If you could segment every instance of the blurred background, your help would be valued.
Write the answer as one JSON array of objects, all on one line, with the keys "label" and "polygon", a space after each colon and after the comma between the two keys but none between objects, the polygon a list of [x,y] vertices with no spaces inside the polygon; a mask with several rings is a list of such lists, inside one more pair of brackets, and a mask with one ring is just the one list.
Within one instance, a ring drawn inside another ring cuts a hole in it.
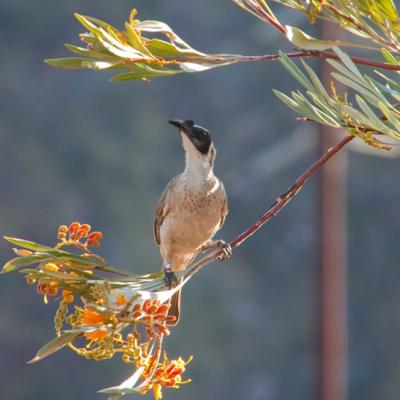
[{"label": "blurred background", "polygon": [[[150,82],[107,83],[107,73],[56,70],[42,63],[43,59],[68,55],[62,43],[77,43],[81,27],[72,16],[73,12],[94,16],[121,27],[132,7],[138,7],[140,19],[159,19],[171,25],[178,34],[198,50],[254,55],[290,50],[275,31],[239,9],[231,1],[129,0],[85,2],[80,0],[35,2],[3,0],[0,11],[0,194],[0,233],[48,244],[56,241],[57,226],[79,220],[105,233],[101,254],[113,265],[142,274],[160,269],[160,257],[152,236],[153,209],[164,186],[171,177],[182,170],[184,159],[177,131],[166,123],[169,118],[191,118],[211,130],[218,152],[216,171],[225,184],[230,200],[230,214],[219,236],[229,241],[248,226],[318,157],[318,131],[315,126],[298,124],[296,116],[271,93],[271,88],[287,91],[297,86],[289,74],[276,63],[249,63],[212,70],[206,73],[154,79]],[[196,399],[301,400],[318,399],[320,368],[320,293],[318,177],[313,177],[296,199],[281,214],[236,251],[228,262],[210,265],[185,287],[182,321],[165,343],[171,356],[195,356],[186,374],[194,381],[178,391],[165,391],[165,399]],[[347,310],[348,332],[348,399],[353,400],[398,399],[400,366],[399,261],[400,212],[399,158],[380,157],[350,150],[348,157],[347,197],[348,289]],[[0,278],[0,398],[8,400],[85,399],[102,398],[95,390],[119,383],[132,373],[118,358],[99,363],[82,360],[66,349],[35,365],[25,365],[39,347],[54,336],[52,318],[54,304],[46,305],[16,272]],[[292,25],[302,24],[302,17],[278,6],[274,8],[281,20]],[[3,263],[12,256],[9,244],[0,241],[0,259]]]}]

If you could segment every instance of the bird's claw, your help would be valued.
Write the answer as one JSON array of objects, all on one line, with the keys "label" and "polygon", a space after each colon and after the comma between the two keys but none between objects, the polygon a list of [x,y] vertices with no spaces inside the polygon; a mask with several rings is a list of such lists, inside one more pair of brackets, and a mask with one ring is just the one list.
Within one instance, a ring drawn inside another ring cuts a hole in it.
[{"label": "bird's claw", "polygon": [[178,282],[178,280],[174,272],[169,268],[165,268],[163,269],[164,277],[164,281],[169,289],[172,289]]},{"label": "bird's claw", "polygon": [[231,255],[232,253],[232,249],[230,245],[222,240],[221,239],[218,243],[218,247],[221,252],[221,254],[216,258],[220,261],[223,261],[228,259]]}]

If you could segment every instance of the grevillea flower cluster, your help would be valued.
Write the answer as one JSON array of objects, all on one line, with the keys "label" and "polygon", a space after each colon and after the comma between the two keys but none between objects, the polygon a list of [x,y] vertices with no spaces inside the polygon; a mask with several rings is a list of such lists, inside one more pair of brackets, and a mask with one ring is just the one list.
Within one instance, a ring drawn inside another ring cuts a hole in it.
[{"label": "grevillea flower cluster", "polygon": [[100,392],[110,394],[113,399],[132,393],[145,394],[151,390],[156,400],[162,399],[162,388],[177,388],[191,381],[182,377],[191,357],[185,362],[181,357],[171,360],[163,349],[163,339],[170,334],[169,325],[175,323],[175,317],[169,314],[171,296],[181,285],[172,289],[165,287],[162,273],[139,276],[133,276],[109,266],[103,258],[92,251],[100,246],[103,235],[100,231],[92,231],[91,225],[74,222],[68,226],[62,224],[58,230],[58,243],[52,247],[16,238],[5,237],[6,240],[19,247],[13,249],[17,256],[9,261],[3,266],[2,273],[18,270],[26,276],[27,283],[35,287],[38,294],[42,296],[46,305],[50,299],[59,303],[54,319],[56,337],[41,348],[30,362],[36,362],[65,347],[69,348],[79,356],[98,361],[120,356],[122,361],[133,368],[134,372],[130,378],[118,386],[100,390]]}]

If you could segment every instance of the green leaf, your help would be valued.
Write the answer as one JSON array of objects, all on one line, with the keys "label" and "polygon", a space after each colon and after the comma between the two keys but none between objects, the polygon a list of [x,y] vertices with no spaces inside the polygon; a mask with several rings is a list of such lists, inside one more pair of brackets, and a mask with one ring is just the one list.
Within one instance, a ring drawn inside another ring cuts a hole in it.
[{"label": "green leaf", "polygon": [[312,83],[320,98],[331,104],[332,104],[332,101],[318,77],[312,69],[312,68],[308,66],[306,62],[303,60],[301,60],[304,67],[310,78]]},{"label": "green leaf", "polygon": [[373,129],[373,128],[370,121],[368,117],[358,110],[350,106],[346,105],[342,105],[342,109],[351,116],[352,119],[358,124],[364,125],[366,128]]},{"label": "green leaf", "polygon": [[63,250],[59,250],[50,248],[46,253],[58,259],[66,261],[70,261],[78,264],[99,267],[103,267],[107,265],[101,260],[95,257],[91,256],[86,256],[74,254]]},{"label": "green leaf", "polygon": [[111,82],[122,81],[136,79],[151,78],[163,76],[167,76],[174,75],[182,71],[177,70],[162,68],[158,69],[152,68],[144,64],[137,63],[132,68],[132,72],[120,74],[115,76],[110,79]]},{"label": "green leaf", "polygon": [[115,62],[120,60],[119,59],[111,54],[108,54],[105,52],[96,51],[69,44],[65,44],[65,47],[74,54],[83,55],[94,59],[111,61]]},{"label": "green leaf", "polygon": [[379,99],[372,93],[371,92],[360,85],[349,79],[340,74],[336,73],[333,72],[332,75],[335,79],[349,87],[357,91],[364,96],[364,98],[370,102],[372,104],[376,103]]},{"label": "green leaf", "polygon": [[272,89],[273,93],[283,102],[289,107],[295,111],[298,112],[298,103],[282,92],[279,91],[275,89]]},{"label": "green leaf", "polygon": [[341,123],[341,118],[337,116],[336,109],[336,105],[335,103],[335,108],[332,106],[328,105],[322,101],[320,97],[319,99],[314,93],[307,91],[307,93],[313,101],[321,110],[323,112],[328,116],[331,118],[330,124],[334,127],[338,128],[341,126],[340,121]]},{"label": "green leaf", "polygon": [[382,102],[379,102],[378,105],[390,124],[392,125],[395,131],[393,134],[397,140],[399,139],[400,135],[400,115],[395,111],[390,110],[390,109],[387,105]]},{"label": "green leaf", "polygon": [[396,21],[398,18],[398,14],[394,3],[393,0],[375,0],[377,8],[381,11],[383,15],[391,21],[394,22],[398,22]]},{"label": "green leaf", "polygon": [[141,53],[130,46],[124,46],[118,45],[111,43],[105,39],[99,37],[98,39],[101,44],[111,53],[116,56],[124,59],[128,59],[131,61],[143,60],[147,60],[151,59],[150,57]]},{"label": "green leaf", "polygon": [[45,260],[51,261],[51,258],[48,257],[48,255],[44,254],[33,255],[18,257],[12,259],[7,262],[3,267],[1,271],[1,274],[8,273],[24,267],[32,265],[41,262]]},{"label": "green leaf", "polygon": [[84,277],[79,275],[73,275],[66,273],[54,271],[49,271],[45,270],[39,272],[40,276],[45,278],[47,277],[51,278],[55,278],[61,281],[74,281],[87,282],[88,277]]},{"label": "green leaf", "polygon": [[36,354],[34,358],[27,363],[29,364],[34,363],[39,361],[56,352],[76,339],[81,333],[65,333],[58,337],[57,337],[43,346]]},{"label": "green leaf", "polygon": [[3,238],[7,241],[20,247],[35,251],[40,252],[54,251],[54,248],[36,243],[34,242],[12,237],[4,236]]},{"label": "green leaf", "polygon": [[84,63],[84,67],[89,69],[98,70],[105,70],[120,69],[124,69],[127,67],[123,63],[118,61],[114,62],[104,61],[98,61],[88,60],[88,61]]},{"label": "green leaf", "polygon": [[[375,83],[375,81],[371,78],[369,76],[365,76],[365,81],[367,82],[369,89],[381,100],[379,101],[387,102],[387,100],[384,95],[379,89]],[[376,106],[376,104],[373,105]]]},{"label": "green leaf", "polygon": [[280,62],[296,80],[305,87],[310,90],[312,90],[312,85],[305,75],[287,55],[280,51],[279,53],[280,57]]},{"label": "green leaf", "polygon": [[339,57],[343,64],[357,77],[362,81],[363,80],[363,76],[362,75],[355,64],[353,62],[348,55],[338,48],[333,49]]},{"label": "green leaf", "polygon": [[381,50],[382,54],[387,62],[393,65],[399,65],[400,63],[398,59],[390,53],[387,49],[383,48]]},{"label": "green leaf", "polygon": [[234,61],[229,61],[217,63],[208,63],[205,59],[204,62],[184,62],[180,64],[180,67],[183,71],[191,73],[205,71],[214,68],[228,65],[236,62]]},{"label": "green leaf", "polygon": [[135,25],[135,29],[138,29],[145,32],[161,33],[167,36],[177,47],[181,49],[185,49],[190,51],[201,57],[206,56],[206,54],[198,51],[194,49],[190,46],[183,40],[166,24],[164,22],[152,20],[147,20],[139,23]]},{"label": "green leaf", "polygon": [[109,24],[108,23],[96,18],[88,16],[83,16],[79,14],[75,13],[74,16],[79,20],[78,16],[86,21],[88,21],[105,29],[106,30],[110,28],[114,29],[115,31],[115,28],[111,28],[113,27]]},{"label": "green leaf", "polygon": [[66,58],[45,59],[44,62],[49,65],[57,68],[70,69],[81,69],[86,68],[85,62],[89,60],[85,58],[69,57],[67,58]]},{"label": "green leaf", "polygon": [[370,126],[378,131],[385,132],[385,134],[388,130],[388,127],[384,124],[362,98],[358,95],[356,95],[356,100],[361,109],[370,119]]},{"label": "green leaf", "polygon": [[375,73],[385,80],[392,86],[400,90],[400,82],[394,81],[396,80],[391,79],[379,71],[374,71]]},{"label": "green leaf", "polygon": [[152,58],[153,58],[153,54],[144,45],[135,30],[130,24],[126,22],[125,25],[127,36],[128,39],[131,45],[140,52]]},{"label": "green leaf", "polygon": [[357,76],[351,71],[347,68],[341,63],[337,61],[329,59],[328,58],[327,62],[343,75],[353,81],[364,87],[368,88],[368,87],[366,83],[363,78],[362,76],[361,80],[357,74]]},{"label": "green leaf", "polygon": [[97,392],[102,393],[116,395],[121,395],[137,393],[140,390],[134,388],[141,377],[145,367],[141,366],[135,371],[133,375],[123,382],[118,386],[111,387],[100,390]]},{"label": "green leaf", "polygon": [[297,47],[306,50],[314,50],[321,51],[329,49],[335,47],[343,46],[350,47],[361,48],[373,50],[378,50],[377,48],[370,46],[364,45],[359,43],[341,40],[323,40],[317,39],[307,34],[298,28],[292,26],[286,25],[287,39]]},{"label": "green leaf", "polygon": [[174,59],[183,58],[187,59],[188,58],[199,58],[198,52],[186,49],[178,48],[173,44],[169,42],[162,40],[153,38],[147,45],[148,50],[155,56],[161,58],[170,58]]},{"label": "green leaf", "polygon": [[[73,14],[83,26],[90,32],[97,37],[103,37],[103,31],[90,21],[90,20],[94,21],[95,19],[93,18],[84,16],[77,13]],[[108,24],[104,23],[105,22],[99,21],[103,23],[98,25],[100,25],[104,27],[108,27]],[[96,23],[100,22],[96,19]],[[101,24],[105,24],[107,26],[105,26]]]},{"label": "green leaf", "polygon": [[390,94],[397,102],[400,102],[400,91],[395,89],[388,84],[383,84],[379,82],[374,80],[375,85],[383,92]]}]

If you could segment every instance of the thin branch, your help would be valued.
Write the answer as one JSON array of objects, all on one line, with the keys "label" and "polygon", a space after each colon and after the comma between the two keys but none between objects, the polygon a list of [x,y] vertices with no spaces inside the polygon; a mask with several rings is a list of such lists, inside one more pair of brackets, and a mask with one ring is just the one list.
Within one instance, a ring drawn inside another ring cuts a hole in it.
[{"label": "thin branch", "polygon": [[[374,42],[392,47],[392,43],[382,38],[375,30],[365,23],[363,24],[352,15],[348,13],[342,11],[331,4],[326,2],[322,2],[322,7],[327,9],[337,16],[346,20],[355,26],[358,30],[363,32],[370,36]],[[343,28],[343,26],[339,21],[339,25]]]},{"label": "thin branch", "polygon": [[[239,235],[233,240],[229,244],[232,250],[238,247],[280,212],[299,192],[310,177],[339,151],[354,138],[354,136],[346,135],[341,141],[331,148],[319,159],[310,166],[295,182],[286,192],[279,196],[275,203],[251,226]],[[202,258],[184,274],[185,278],[191,276],[208,264],[216,260],[223,255],[222,250],[218,250],[206,255]]]},{"label": "thin branch", "polygon": [[[309,50],[300,51],[291,53],[285,53],[290,58],[295,58],[316,57],[328,59],[332,59],[339,60],[339,56],[335,53],[328,51]],[[400,71],[400,65],[395,65],[383,62],[375,61],[359,57],[353,56],[349,56],[354,63],[382,69],[396,71]],[[243,56],[235,57],[237,62],[245,62],[268,61],[274,61],[279,60],[280,56],[279,54],[268,54],[270,55],[252,56]]]},{"label": "thin branch", "polygon": [[286,37],[287,35],[287,31],[277,19],[269,8],[267,4],[262,0],[261,0],[263,7],[256,1],[252,0],[233,0],[233,2],[243,9],[262,21],[273,26],[275,28],[282,34]]},{"label": "thin branch", "polygon": [[[350,58],[354,63],[364,65],[381,69],[396,71],[400,70],[400,65],[395,65],[383,62],[375,61],[359,57],[354,56],[350,56]],[[312,51],[312,56],[325,58],[338,60],[340,59],[337,54],[327,51]]]}]

